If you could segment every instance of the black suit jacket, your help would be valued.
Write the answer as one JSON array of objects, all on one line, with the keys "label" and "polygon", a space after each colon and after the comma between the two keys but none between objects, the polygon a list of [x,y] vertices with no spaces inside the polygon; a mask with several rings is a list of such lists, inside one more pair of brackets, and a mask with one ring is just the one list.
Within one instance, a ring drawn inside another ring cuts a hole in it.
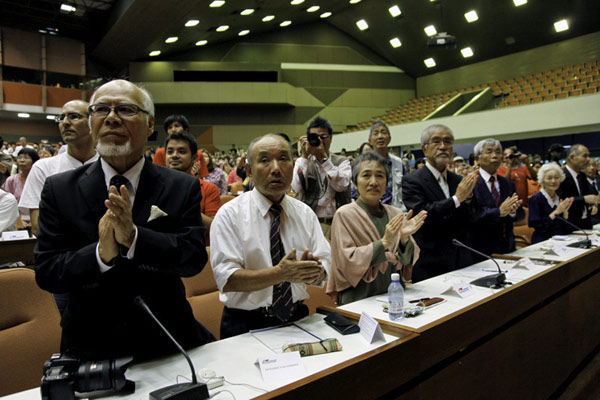
[{"label": "black suit jacket", "polygon": [[[581,195],[579,192],[575,180],[568,170],[564,167],[563,171],[566,177],[564,181],[562,181],[557,192],[561,200],[572,196],[574,200],[568,211],[569,216],[568,220],[577,226],[586,229],[591,229],[593,225],[590,218],[590,213],[588,210],[586,219],[583,218],[583,210],[587,207],[584,198],[585,195],[592,194],[592,191],[584,173],[580,173],[577,177],[578,182],[581,189]],[[574,231],[575,229],[571,227],[570,232]]]},{"label": "black suit jacket", "polygon": [[[62,329],[61,352],[70,351],[84,359],[103,359],[131,354],[139,360],[177,351],[164,333],[133,301],[136,296],[141,295],[158,318],[184,347],[198,346],[212,339],[210,333],[195,321],[180,277],[192,276],[201,271],[207,261],[204,239],[205,229],[201,222],[200,209],[201,192],[198,180],[181,172],[171,170],[146,162],[141,173],[132,213],[138,233],[134,259],[117,256],[115,267],[104,273],[100,272],[96,258],[96,248],[98,241],[98,223],[106,210],[103,203],[107,196],[106,181],[99,161],[90,165],[49,177],[45,182],[40,205],[39,234],[35,252],[36,279],[40,287],[53,293],[70,292],[70,300],[61,320]],[[155,205],[169,215],[149,221],[151,205]]]},{"label": "black suit jacket", "polygon": [[[514,218],[508,215],[504,217],[500,218],[500,209],[496,204],[486,183],[480,176],[473,191],[473,197],[470,205],[471,215],[471,221],[467,235],[467,244],[476,249],[486,254],[490,255],[493,253],[507,253],[515,250],[515,241],[513,229],[513,222],[519,221],[523,219],[525,215],[523,208],[519,207]],[[497,175],[500,191],[500,204],[515,193],[515,186],[513,182],[504,177]],[[474,254],[474,261],[479,261],[485,258]]]},{"label": "black suit jacket", "polygon": [[[465,226],[468,221],[468,209],[465,203],[456,208],[452,197],[446,198],[439,184],[427,166],[402,178],[402,199],[408,210],[413,210],[415,214],[423,210],[427,211],[428,215],[423,226],[413,236],[421,250],[419,258],[413,269],[413,281],[419,281],[460,268],[470,264],[472,259],[466,251],[452,244],[452,239],[464,240],[465,234]],[[454,195],[462,178],[458,175],[448,171],[447,178],[450,196]]]}]

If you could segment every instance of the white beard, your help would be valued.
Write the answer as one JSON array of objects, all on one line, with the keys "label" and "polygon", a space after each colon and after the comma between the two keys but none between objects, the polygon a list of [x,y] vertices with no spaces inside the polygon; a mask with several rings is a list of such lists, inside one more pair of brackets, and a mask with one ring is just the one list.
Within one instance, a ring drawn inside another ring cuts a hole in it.
[{"label": "white beard", "polygon": [[126,156],[130,155],[132,151],[131,142],[127,141],[124,145],[106,144],[98,142],[96,146],[96,150],[100,156],[110,157],[119,156]]}]

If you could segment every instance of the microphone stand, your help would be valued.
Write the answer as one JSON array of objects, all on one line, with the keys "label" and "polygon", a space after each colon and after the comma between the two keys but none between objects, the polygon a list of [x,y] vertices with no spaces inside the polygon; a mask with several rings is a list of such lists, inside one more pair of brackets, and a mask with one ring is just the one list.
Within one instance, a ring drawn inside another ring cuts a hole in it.
[{"label": "microphone stand", "polygon": [[588,234],[587,234],[583,228],[579,227],[570,221],[558,215],[557,214],[555,218],[556,218],[565,223],[573,227],[577,230],[581,230],[585,235],[586,236],[586,240],[584,240],[570,244],[566,247],[579,248],[590,249],[592,244]]},{"label": "microphone stand", "polygon": [[453,239],[452,241],[453,245],[457,246],[462,247],[484,257],[493,261],[496,265],[498,269],[498,274],[494,274],[482,277],[472,281],[469,283],[476,286],[488,288],[499,287],[503,285],[506,280],[506,276],[505,276],[496,260],[492,257],[473,248],[468,246],[457,240]]}]

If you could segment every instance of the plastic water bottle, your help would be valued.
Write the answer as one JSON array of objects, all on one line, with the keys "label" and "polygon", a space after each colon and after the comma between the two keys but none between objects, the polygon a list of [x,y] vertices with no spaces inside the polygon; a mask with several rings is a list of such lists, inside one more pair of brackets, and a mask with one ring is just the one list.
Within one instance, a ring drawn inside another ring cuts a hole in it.
[{"label": "plastic water bottle", "polygon": [[403,304],[404,306],[404,290],[400,282],[400,278],[399,273],[394,273],[391,275],[392,281],[388,288],[388,308],[389,316],[392,321],[396,321],[404,319]]}]

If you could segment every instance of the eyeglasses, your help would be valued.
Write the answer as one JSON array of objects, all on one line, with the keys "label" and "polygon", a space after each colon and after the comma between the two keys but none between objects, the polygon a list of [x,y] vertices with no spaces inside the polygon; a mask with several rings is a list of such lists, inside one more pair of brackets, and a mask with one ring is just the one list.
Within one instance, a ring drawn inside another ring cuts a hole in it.
[{"label": "eyeglasses", "polygon": [[91,116],[96,117],[106,117],[110,112],[114,110],[117,115],[122,118],[128,118],[132,117],[136,115],[140,112],[147,114],[149,114],[149,112],[145,110],[134,104],[126,103],[119,104],[114,106],[110,106],[106,104],[100,104],[89,105],[89,112]]},{"label": "eyeglasses", "polygon": [[58,123],[62,122],[66,118],[70,120],[71,122],[75,122],[80,120],[86,118],[86,116],[78,113],[67,113],[65,114],[61,114],[57,116],[54,118],[56,123]]},{"label": "eyeglasses", "polygon": [[319,135],[316,135],[320,137],[319,138],[323,141],[330,139],[331,135],[327,134],[323,134]]},{"label": "eyeglasses", "polygon": [[434,138],[434,139],[427,143],[436,146],[440,146],[442,143],[447,146],[449,146],[453,145],[453,139],[451,138],[446,138],[442,139],[438,138]]}]

